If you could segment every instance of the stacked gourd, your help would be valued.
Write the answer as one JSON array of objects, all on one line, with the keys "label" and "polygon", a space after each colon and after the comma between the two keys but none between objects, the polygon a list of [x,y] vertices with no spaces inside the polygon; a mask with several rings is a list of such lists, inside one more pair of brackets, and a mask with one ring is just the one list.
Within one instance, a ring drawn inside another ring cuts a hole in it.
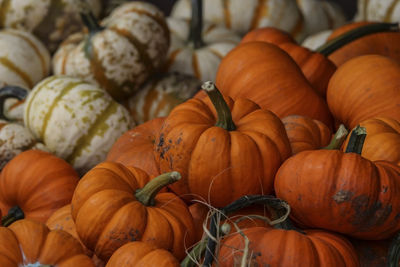
[{"label": "stacked gourd", "polygon": [[[328,17],[337,12],[334,5],[313,0],[257,1],[235,1],[203,0],[184,1],[178,1],[171,17],[166,19],[161,11],[149,3],[135,1],[122,4],[101,21],[97,20],[97,1],[83,1],[72,9],[66,0],[39,1],[40,10],[28,3],[22,6],[27,13],[22,21],[15,1],[0,2],[0,13],[5,15],[0,26],[29,24],[29,30],[38,35],[45,45],[30,33],[6,28],[0,34],[0,84],[0,106],[1,110],[0,135],[1,168],[0,179],[0,266],[180,266],[194,266],[194,260],[211,267],[215,258],[220,266],[250,265],[269,266],[367,266],[388,261],[395,266],[399,264],[398,239],[393,244],[387,258],[388,242],[400,229],[399,207],[400,177],[400,65],[395,41],[400,34],[397,25],[366,23],[346,26],[334,34],[330,43],[314,52],[298,45],[296,41],[317,30],[338,26],[345,19],[338,14],[334,23]],[[64,34],[84,24],[87,29],[64,38]],[[53,50],[52,66],[54,75],[50,77],[50,55],[45,46]],[[57,29],[41,28],[50,21]],[[362,248],[370,247],[368,258]],[[53,48],[62,38],[63,42],[57,49]]]}]

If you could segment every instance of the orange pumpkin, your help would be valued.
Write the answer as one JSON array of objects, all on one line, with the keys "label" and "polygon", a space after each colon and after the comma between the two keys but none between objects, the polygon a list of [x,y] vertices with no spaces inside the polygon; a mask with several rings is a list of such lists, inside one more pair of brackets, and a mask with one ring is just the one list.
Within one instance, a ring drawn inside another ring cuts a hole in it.
[{"label": "orange pumpkin", "polygon": [[133,242],[126,244],[118,249],[114,253],[108,262],[106,267],[150,267],[154,266],[161,267],[179,267],[180,265],[178,261],[171,253],[166,250],[157,248],[156,246],[143,242],[137,241],[139,242]]},{"label": "orange pumpkin", "polygon": [[176,170],[182,174],[182,180],[170,186],[171,190],[184,197],[196,197],[210,202],[213,206],[221,207],[243,195],[249,194],[268,193],[272,191],[274,175],[282,162],[291,154],[289,141],[282,123],[276,115],[269,111],[262,109],[252,101],[240,98],[234,101],[230,98],[224,98],[211,82],[207,82],[203,86],[211,98],[197,99],[191,99],[175,108],[166,119],[160,133],[160,137],[156,143],[157,157],[162,172]]},{"label": "orange pumpkin", "polygon": [[396,120],[400,121],[400,110],[399,106],[400,100],[400,64],[392,59],[378,55],[368,55],[355,58],[340,66],[331,79],[328,86],[327,95],[327,101],[330,109],[334,117],[351,129],[362,121],[375,117],[386,116]]},{"label": "orange pumpkin", "polygon": [[107,155],[107,161],[119,162],[125,165],[143,169],[151,176],[157,176],[161,174],[159,170],[158,162],[155,159],[154,151],[153,147],[165,118],[156,118],[136,127],[122,135],[114,144]]},{"label": "orange pumpkin", "polygon": [[[42,222],[46,222],[53,212],[69,203],[70,203],[75,188],[78,183],[78,175],[72,167],[64,160],[44,151],[36,150],[28,150],[18,155],[14,158],[5,166],[0,175],[0,207],[4,215],[7,214],[12,207],[17,207],[18,212],[22,211],[25,218],[32,219]],[[10,219],[12,220],[13,214],[9,214]]]},{"label": "orange pumpkin", "polygon": [[98,165],[88,172],[80,181],[76,189],[71,203],[72,207],[72,216],[76,224],[76,230],[83,243],[101,259],[106,262],[117,249],[128,242],[137,241],[143,241],[171,251],[179,260],[185,256],[185,247],[191,245],[194,241],[194,231],[193,220],[185,203],[172,193],[161,193],[157,194],[160,189],[180,178],[180,174],[175,172],[159,176],[141,188],[139,180],[148,179],[148,175],[141,170],[133,167],[128,168],[119,163],[105,162]]},{"label": "orange pumpkin", "polygon": [[365,267],[375,267],[388,266],[388,253],[390,244],[390,240],[371,241],[365,240],[350,239],[351,242],[355,249],[358,256],[360,262],[360,266]]},{"label": "orange pumpkin", "polygon": [[95,267],[90,258],[85,255],[80,243],[67,232],[60,230],[55,230],[51,231],[42,223],[31,220],[25,219],[16,222],[8,227],[0,227],[0,266],[8,267],[29,266],[46,266],[69,267]]}]

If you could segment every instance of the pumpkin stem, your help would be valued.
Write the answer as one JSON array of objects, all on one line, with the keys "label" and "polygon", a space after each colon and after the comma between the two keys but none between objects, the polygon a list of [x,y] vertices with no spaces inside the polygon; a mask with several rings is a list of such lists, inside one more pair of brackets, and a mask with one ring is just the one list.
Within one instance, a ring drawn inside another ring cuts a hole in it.
[{"label": "pumpkin stem", "polygon": [[358,126],[355,127],[350,136],[348,144],[346,148],[346,153],[356,153],[360,155],[361,155],[362,150],[367,133],[365,128],[358,125]]},{"label": "pumpkin stem", "polygon": [[316,51],[324,55],[324,56],[328,56],[340,48],[364,36],[376,33],[383,32],[399,32],[399,23],[374,23],[362,26],[347,32],[335,38],[318,48]]},{"label": "pumpkin stem", "polygon": [[20,207],[19,206],[15,206],[11,208],[10,207],[8,214],[2,217],[1,220],[1,225],[5,227],[7,227],[13,223],[14,222],[18,220],[24,219],[24,213]]},{"label": "pumpkin stem", "polygon": [[192,16],[190,24],[190,30],[188,40],[189,43],[192,44],[195,49],[198,49],[204,46],[204,42],[202,38],[203,20],[203,0],[193,0],[191,1],[192,5]]},{"label": "pumpkin stem", "polygon": [[165,173],[153,179],[149,182],[142,188],[137,190],[135,194],[136,199],[146,206],[153,206],[155,205],[155,201],[154,199],[158,192],[166,186],[175,182],[181,179],[181,176],[179,172],[174,171],[174,172]]},{"label": "pumpkin stem", "polygon": [[85,54],[85,58],[92,59],[93,51],[93,46],[91,40],[94,35],[104,29],[98,22],[97,18],[94,15],[90,8],[90,7],[86,1],[80,1],[80,13],[81,19],[83,23],[88,29],[89,33],[86,37],[84,43],[83,49]]},{"label": "pumpkin stem", "polygon": [[5,115],[3,114],[4,112],[4,104],[8,98],[15,98],[19,100],[23,100],[27,97],[28,93],[28,91],[27,90],[17,86],[6,86],[0,89],[0,119],[6,119]]},{"label": "pumpkin stem", "polygon": [[321,149],[331,150],[340,149],[348,134],[349,133],[345,126],[342,124],[341,124],[338,129],[331,141],[329,145]]},{"label": "pumpkin stem", "polygon": [[397,267],[399,266],[400,258],[400,233],[398,233],[394,238],[389,248],[388,258],[388,262],[387,266],[390,267]]},{"label": "pumpkin stem", "polygon": [[207,94],[211,100],[216,110],[217,114],[217,121],[215,125],[215,126],[220,127],[228,131],[233,131],[237,128],[236,127],[233,121],[230,109],[223,97],[221,93],[217,88],[213,82],[210,81],[203,83],[202,88]]}]

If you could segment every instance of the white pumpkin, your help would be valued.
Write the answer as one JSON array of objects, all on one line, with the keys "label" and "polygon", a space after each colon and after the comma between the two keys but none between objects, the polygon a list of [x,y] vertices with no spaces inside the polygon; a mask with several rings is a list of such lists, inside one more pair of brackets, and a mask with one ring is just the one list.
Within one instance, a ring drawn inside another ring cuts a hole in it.
[{"label": "white pumpkin", "polygon": [[37,139],[42,141],[51,152],[72,164],[76,170],[82,174],[105,159],[108,152],[114,142],[126,131],[134,126],[132,119],[128,111],[121,105],[116,102],[103,90],[96,86],[78,79],[65,76],[52,76],[39,83],[29,94],[25,104],[24,119],[25,126],[32,132]]},{"label": "white pumpkin", "polygon": [[174,107],[192,97],[199,90],[201,83],[199,80],[192,76],[176,73],[168,73],[163,76],[151,79],[147,82],[135,96],[129,98],[126,104],[126,106],[137,124],[141,124],[154,118],[167,116]]},{"label": "white pumpkin", "polygon": [[356,21],[368,21],[389,22],[400,22],[400,0],[358,0],[358,6],[356,15],[354,19]]},{"label": "white pumpkin", "polygon": [[[257,0],[204,0],[204,19],[213,23],[225,25],[225,27],[233,30],[239,34],[243,35],[256,28],[267,26],[275,27],[286,31],[292,34],[298,40],[302,39],[304,32],[303,17],[297,5],[296,0],[271,0],[267,1]],[[191,19],[191,0],[178,0],[172,9],[171,16],[178,18]]]},{"label": "white pumpkin", "polygon": [[324,0],[296,0],[299,7],[303,15],[304,19],[305,27],[305,31],[307,36],[324,30],[337,28],[337,27],[341,26],[346,22],[346,18],[340,6],[332,2]]},{"label": "white pumpkin", "polygon": [[[82,27],[79,12],[79,5],[77,5],[77,0],[0,0],[0,27],[9,28],[14,28],[27,31],[32,32],[42,40],[48,47],[51,51],[55,50],[60,42],[73,32],[79,31]],[[101,0],[85,0],[89,5],[94,14],[99,15],[101,11]]]},{"label": "white pumpkin", "polygon": [[204,24],[202,32],[202,38],[204,45],[198,48],[193,47],[188,41],[190,29],[190,21],[186,20],[169,17],[167,20],[171,35],[171,45],[168,54],[168,58],[166,66],[167,71],[183,73],[185,74],[194,76],[202,82],[209,81],[215,81],[215,79],[218,67],[222,58],[239,43],[240,37],[234,32],[223,27],[207,23]]},{"label": "white pumpkin", "polygon": [[53,58],[53,70],[55,74],[79,77],[87,81],[92,82],[103,88],[117,100],[121,100],[135,93],[141,84],[164,63],[169,44],[169,32],[162,12],[153,5],[142,2],[129,2],[116,9],[101,25],[105,28],[100,28],[92,21],[94,26],[89,34],[74,34],[63,42]]},{"label": "white pumpkin", "polygon": [[325,30],[311,35],[306,38],[301,44],[302,46],[307,48],[311,50],[316,50],[320,47],[325,44],[328,38],[331,34],[334,31],[332,30]]},{"label": "white pumpkin", "polygon": [[14,123],[8,122],[4,120],[0,120],[0,170],[13,158],[22,152],[26,150],[33,149],[38,149],[47,151],[47,148],[43,144],[38,142],[31,132],[24,126],[18,123]]}]

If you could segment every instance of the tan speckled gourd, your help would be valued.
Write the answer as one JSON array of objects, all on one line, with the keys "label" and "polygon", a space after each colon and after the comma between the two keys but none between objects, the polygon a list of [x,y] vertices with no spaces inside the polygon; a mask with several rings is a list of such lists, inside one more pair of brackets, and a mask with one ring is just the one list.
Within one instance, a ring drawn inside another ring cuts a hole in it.
[{"label": "tan speckled gourd", "polygon": [[400,19],[400,1],[396,0],[358,0],[357,14],[355,16],[354,21],[369,21],[390,22],[398,22]]}]

